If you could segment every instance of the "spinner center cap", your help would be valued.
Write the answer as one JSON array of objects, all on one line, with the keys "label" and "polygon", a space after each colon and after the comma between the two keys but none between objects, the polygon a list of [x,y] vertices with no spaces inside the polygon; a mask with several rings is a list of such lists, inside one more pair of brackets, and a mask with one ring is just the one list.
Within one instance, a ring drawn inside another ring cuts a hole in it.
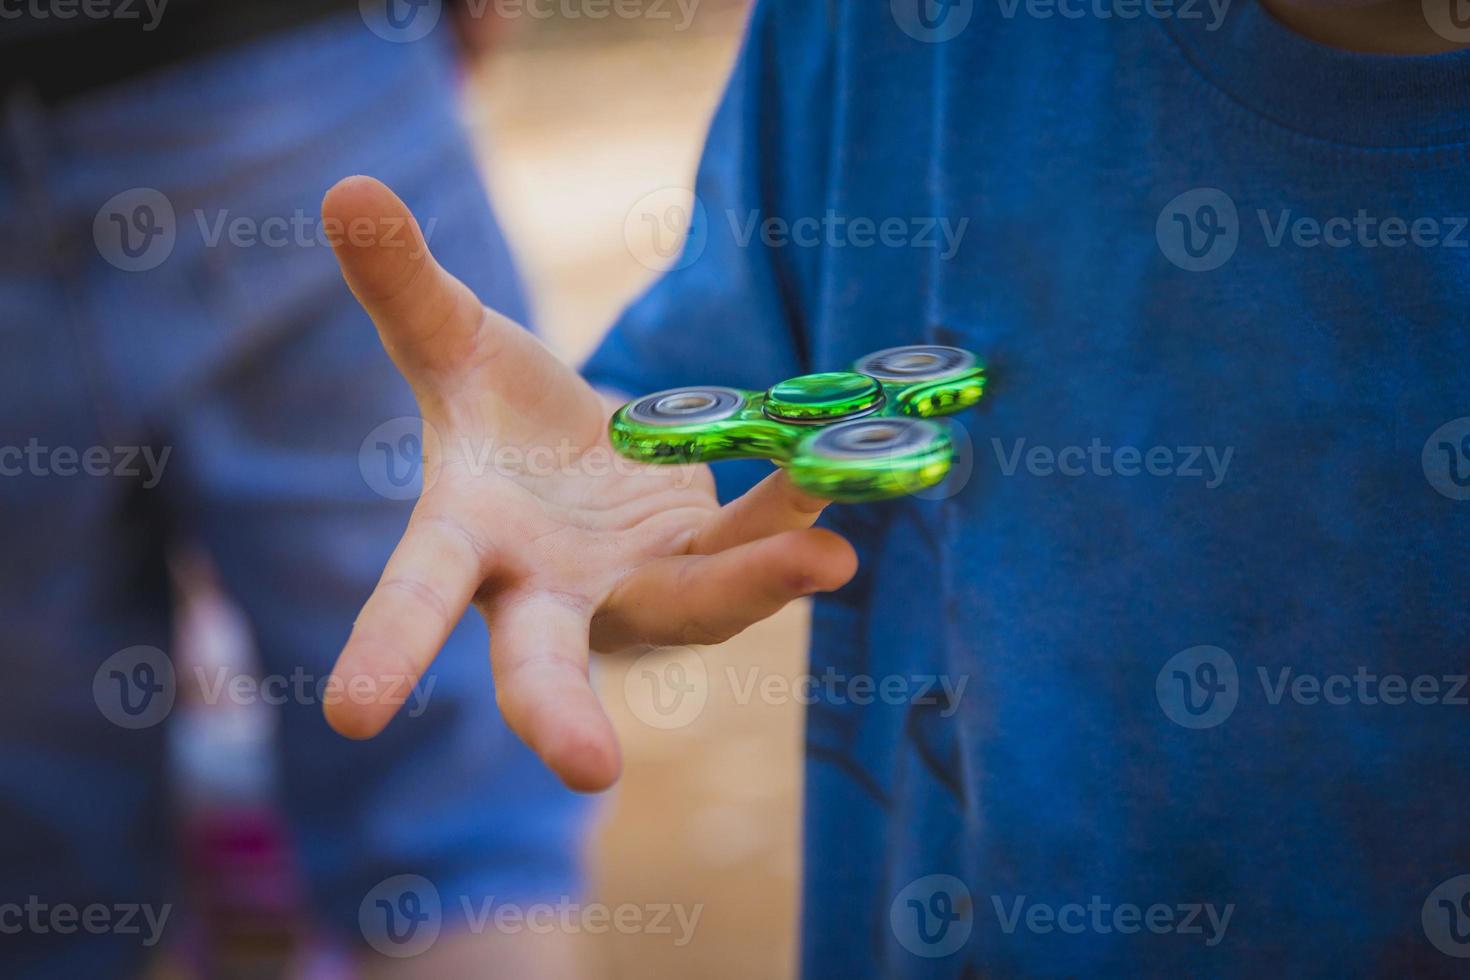
[{"label": "spinner center cap", "polygon": [[766,393],[764,411],[770,417],[781,421],[799,423],[824,423],[866,414],[881,405],[884,396],[880,384],[874,378],[854,372],[827,372],[800,376],[772,386]]}]

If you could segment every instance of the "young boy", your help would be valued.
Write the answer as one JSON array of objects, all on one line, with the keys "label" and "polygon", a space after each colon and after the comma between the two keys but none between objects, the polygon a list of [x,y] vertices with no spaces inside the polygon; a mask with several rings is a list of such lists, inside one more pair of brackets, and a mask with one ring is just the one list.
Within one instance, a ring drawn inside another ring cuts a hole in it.
[{"label": "young boy", "polygon": [[[952,697],[865,705],[826,695],[809,716],[803,962],[806,976],[1451,975],[1470,950],[1466,652],[1470,629],[1470,331],[1464,167],[1470,138],[1470,55],[1447,12],[1398,3],[1335,11],[1115,3],[848,3],[790,0],[760,5],[701,166],[687,254],[624,317],[578,377],[413,249],[340,249],[341,264],[440,438],[426,461],[431,483],[337,665],[346,676],[425,666],[472,599],[489,620],[498,698],[508,722],[569,785],[598,790],[617,776],[615,740],[586,680],[587,650],[721,640],[797,596],[817,592],[811,672],[849,678],[948,678]],[[700,382],[759,388],[801,372],[840,369],[873,349],[923,342],[967,347],[987,358],[993,379],[980,413],[963,419],[973,442],[973,474],[951,496],[826,509],[774,474],[718,509],[708,478],[605,466],[607,406],[591,385],[632,394]],[[457,447],[484,443],[575,448],[554,476],[472,473]],[[404,208],[377,183],[353,178],[327,196],[329,216],[400,215]],[[389,706],[333,710],[339,731],[369,736],[393,713]]]}]

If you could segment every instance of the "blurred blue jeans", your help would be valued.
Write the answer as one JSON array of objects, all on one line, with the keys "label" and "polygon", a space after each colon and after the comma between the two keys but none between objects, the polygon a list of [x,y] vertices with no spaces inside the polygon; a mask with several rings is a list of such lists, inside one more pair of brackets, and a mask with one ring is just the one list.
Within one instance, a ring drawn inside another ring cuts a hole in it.
[{"label": "blurred blue jeans", "polygon": [[[316,219],[323,192],[342,175],[369,172],[395,186],[419,217],[441,262],[496,307],[525,322],[524,299],[457,116],[453,56],[439,40],[390,44],[349,16],[240,47],[50,109],[19,95],[4,106],[0,143],[0,657],[5,676],[0,736],[0,968],[7,976],[111,976],[135,972],[147,957],[146,934],[121,929],[122,908],[169,903],[172,875],[164,748],[166,719],[115,720],[130,678],[160,689],[168,662],[103,668],[118,651],[170,645],[170,603],[164,559],[174,541],[202,543],[252,622],[267,677],[323,679],[411,512],[398,451],[416,403],[341,280]],[[494,704],[483,625],[474,616],[459,626],[436,664],[426,712],[397,719],[378,740],[354,744],[327,729],[316,695],[293,695],[280,709],[284,801],[323,925],[360,940],[359,906],[380,881],[399,874],[423,875],[442,897],[444,932],[454,930],[462,896],[540,897],[576,894],[587,802],[563,790],[504,726]],[[103,906],[90,927],[42,912],[23,923],[25,903],[42,908]]]}]

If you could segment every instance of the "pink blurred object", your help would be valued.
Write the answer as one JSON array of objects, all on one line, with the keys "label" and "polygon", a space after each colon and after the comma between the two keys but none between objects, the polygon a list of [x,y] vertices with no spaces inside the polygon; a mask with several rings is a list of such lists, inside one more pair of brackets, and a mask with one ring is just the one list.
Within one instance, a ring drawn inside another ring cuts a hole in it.
[{"label": "pink blurred object", "polygon": [[291,841],[290,830],[277,804],[277,717],[273,707],[259,699],[234,700],[228,678],[258,672],[253,638],[246,618],[223,593],[207,560],[192,554],[175,563],[178,605],[175,665],[179,680],[179,702],[170,724],[171,762],[176,788],[187,927],[182,944],[172,952],[172,971],[188,976],[248,980],[285,977],[294,980],[346,980],[354,975],[347,952],[322,940],[312,925],[309,897]]}]

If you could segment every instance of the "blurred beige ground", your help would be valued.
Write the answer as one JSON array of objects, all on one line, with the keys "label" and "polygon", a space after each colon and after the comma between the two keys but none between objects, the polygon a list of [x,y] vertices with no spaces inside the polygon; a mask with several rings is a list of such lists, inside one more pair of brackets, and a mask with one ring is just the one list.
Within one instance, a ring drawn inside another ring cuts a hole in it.
[{"label": "blurred beige ground", "polygon": [[[651,280],[656,257],[626,239],[625,224],[652,192],[690,185],[706,127],[734,56],[745,14],[742,4],[706,0],[686,31],[667,23],[517,22],[472,80],[470,120],[482,145],[494,197],[532,290],[539,325],[557,349],[572,360],[584,356],[619,310]],[[727,644],[681,655],[697,658],[708,680],[702,711],[683,727],[658,728],[642,719],[660,720],[641,699],[647,677],[629,674],[630,660],[600,662],[599,687],[624,743],[626,776],[607,800],[607,814],[593,847],[597,898],[604,903],[677,903],[702,909],[692,940],[680,948],[670,935],[610,934],[594,940],[595,976],[622,978],[777,978],[791,976],[794,967],[802,715],[800,705],[735,696],[728,667],[746,684],[750,668],[790,678],[804,670],[806,608],[794,608]],[[639,661],[638,672],[661,671],[663,662]]]}]

